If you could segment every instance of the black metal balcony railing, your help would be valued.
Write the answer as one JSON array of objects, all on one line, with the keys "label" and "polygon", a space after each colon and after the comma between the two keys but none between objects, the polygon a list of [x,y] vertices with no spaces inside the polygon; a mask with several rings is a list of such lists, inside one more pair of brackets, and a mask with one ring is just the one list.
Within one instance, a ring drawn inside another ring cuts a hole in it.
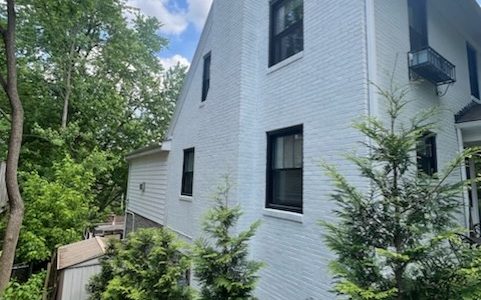
[{"label": "black metal balcony railing", "polygon": [[409,52],[409,66],[411,78],[415,78],[418,76],[422,77],[436,85],[440,85],[452,83],[456,81],[455,66],[450,62],[430,47],[428,47],[423,49]]}]

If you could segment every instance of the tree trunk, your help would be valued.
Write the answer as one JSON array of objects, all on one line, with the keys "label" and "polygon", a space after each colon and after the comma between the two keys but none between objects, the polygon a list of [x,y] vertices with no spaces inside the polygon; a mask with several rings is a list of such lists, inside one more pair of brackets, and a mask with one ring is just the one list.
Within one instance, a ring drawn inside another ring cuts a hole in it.
[{"label": "tree trunk", "polygon": [[7,10],[8,18],[6,30],[2,30],[5,47],[7,70],[7,80],[2,80],[2,84],[4,88],[10,103],[12,119],[6,166],[6,183],[9,208],[8,221],[4,239],[2,254],[0,258],[0,295],[2,295],[10,279],[12,268],[14,261],[16,248],[23,219],[24,211],[24,204],[19,189],[17,177],[17,173],[23,130],[23,108],[18,94],[17,85],[17,75],[15,51],[15,0],[7,0]]},{"label": "tree trunk", "polygon": [[71,83],[72,72],[74,62],[74,58],[73,58],[75,51],[75,43],[72,43],[69,54],[67,72],[65,80],[65,86],[64,103],[62,117],[61,125],[61,129],[66,129],[68,120],[68,111],[70,99],[71,92],[72,88]]}]

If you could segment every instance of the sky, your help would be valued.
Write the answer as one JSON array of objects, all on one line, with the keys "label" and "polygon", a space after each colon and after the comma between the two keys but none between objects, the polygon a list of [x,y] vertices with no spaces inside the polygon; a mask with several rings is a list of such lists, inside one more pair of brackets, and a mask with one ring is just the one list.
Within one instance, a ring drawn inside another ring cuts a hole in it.
[{"label": "sky", "polygon": [[128,0],[127,5],[138,8],[144,14],[148,16],[155,17],[163,24],[160,31],[160,35],[167,38],[169,42],[168,48],[162,51],[159,55],[165,69],[178,63],[189,65],[193,56],[201,33],[211,5],[212,0]]},{"label": "sky", "polygon": [[[128,5],[138,8],[144,14],[150,16],[155,17],[163,24],[160,34],[169,40],[169,44],[168,48],[159,54],[161,60],[165,68],[172,66],[179,62],[183,64],[190,65],[193,56],[204,24],[207,17],[212,0],[127,0]],[[476,1],[481,5],[481,0]]]}]

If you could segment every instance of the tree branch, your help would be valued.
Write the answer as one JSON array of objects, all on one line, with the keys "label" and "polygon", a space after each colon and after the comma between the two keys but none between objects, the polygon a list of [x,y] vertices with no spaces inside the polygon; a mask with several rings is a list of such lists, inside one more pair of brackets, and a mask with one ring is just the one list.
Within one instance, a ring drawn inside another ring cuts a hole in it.
[{"label": "tree branch", "polygon": [[4,116],[7,121],[9,121],[11,123],[12,121],[10,117],[4,110],[0,108],[0,114]]}]

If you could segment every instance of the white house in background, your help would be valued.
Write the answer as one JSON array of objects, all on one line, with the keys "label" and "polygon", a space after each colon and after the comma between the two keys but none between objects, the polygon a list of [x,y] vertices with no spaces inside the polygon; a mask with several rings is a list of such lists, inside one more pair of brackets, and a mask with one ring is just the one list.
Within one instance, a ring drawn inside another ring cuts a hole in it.
[{"label": "white house in background", "polygon": [[[481,9],[475,0],[238,0],[234,1],[214,1],[164,143],[134,152],[127,157],[130,164],[126,230],[152,225],[168,227],[190,242],[201,235],[200,222],[205,211],[211,204],[211,196],[223,175],[229,174],[234,185],[230,197],[231,203],[240,203],[245,213],[239,225],[240,230],[255,220],[262,219],[262,225],[251,244],[252,258],[266,262],[256,293],[260,299],[334,299],[330,292],[332,280],[327,265],[333,256],[322,241],[322,229],[317,224],[319,220],[332,220],[333,201],[329,197],[333,186],[317,163],[322,159],[333,163],[357,186],[367,186],[352,164],[343,158],[344,153],[355,150],[361,155],[367,151],[360,143],[364,139],[351,125],[353,121],[366,116],[385,118],[385,106],[370,82],[386,87],[393,81],[397,86],[411,85],[408,115],[432,106],[440,106],[439,130],[424,140],[426,152],[419,154],[419,167],[430,173],[440,168],[464,147],[481,144],[480,64],[481,60]],[[473,193],[465,196],[465,214],[461,222],[468,226],[480,222],[477,188]],[[474,162],[454,176],[462,178],[473,174]],[[421,83],[414,84],[413,79],[420,79]]]}]

